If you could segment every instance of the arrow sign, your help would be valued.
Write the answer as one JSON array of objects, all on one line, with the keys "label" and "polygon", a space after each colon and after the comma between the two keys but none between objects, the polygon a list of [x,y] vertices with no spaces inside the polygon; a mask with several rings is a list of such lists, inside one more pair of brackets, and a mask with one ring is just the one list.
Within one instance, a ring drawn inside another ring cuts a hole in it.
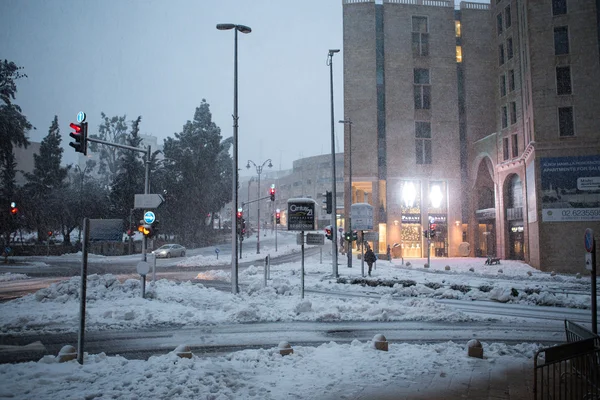
[{"label": "arrow sign", "polygon": [[151,208],[157,208],[164,202],[164,198],[159,194],[135,194],[134,201],[134,208],[138,209]]}]

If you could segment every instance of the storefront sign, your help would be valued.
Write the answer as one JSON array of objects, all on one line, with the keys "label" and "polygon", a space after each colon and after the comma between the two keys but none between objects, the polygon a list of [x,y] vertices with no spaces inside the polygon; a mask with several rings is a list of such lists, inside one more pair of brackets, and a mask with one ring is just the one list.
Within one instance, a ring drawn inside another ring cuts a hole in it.
[{"label": "storefront sign", "polygon": [[476,217],[478,221],[485,220],[494,220],[496,215],[496,213],[495,208],[490,208],[486,209],[476,210]]}]

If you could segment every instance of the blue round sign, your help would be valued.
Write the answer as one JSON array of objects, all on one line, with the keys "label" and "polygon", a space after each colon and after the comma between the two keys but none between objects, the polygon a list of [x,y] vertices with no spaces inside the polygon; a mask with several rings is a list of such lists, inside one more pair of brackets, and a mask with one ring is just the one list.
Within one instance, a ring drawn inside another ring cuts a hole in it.
[{"label": "blue round sign", "polygon": [[593,230],[589,228],[587,228],[585,232],[584,238],[584,242],[585,248],[588,253],[590,253],[593,251],[594,239],[593,234]]},{"label": "blue round sign", "polygon": [[150,211],[146,211],[144,215],[144,222],[148,224],[152,224],[155,220],[155,216],[154,212]]},{"label": "blue round sign", "polygon": [[86,118],[86,114],[82,111],[80,111],[77,115],[77,121],[80,123],[84,122]]}]

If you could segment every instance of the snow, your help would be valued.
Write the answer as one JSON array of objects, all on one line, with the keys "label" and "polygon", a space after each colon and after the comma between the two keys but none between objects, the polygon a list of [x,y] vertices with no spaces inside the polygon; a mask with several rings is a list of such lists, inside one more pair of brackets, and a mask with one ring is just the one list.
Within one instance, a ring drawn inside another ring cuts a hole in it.
[{"label": "snow", "polygon": [[[590,303],[589,280],[574,276],[543,273],[522,262],[503,260],[501,266],[484,266],[481,258],[432,258],[430,268],[424,268],[427,259],[400,260],[378,261],[371,277],[362,278],[360,260],[353,259],[353,267],[339,266],[340,281],[332,276],[330,256],[325,246],[323,263],[317,255],[305,260],[305,298],[301,299],[300,262],[271,266],[270,279],[264,288],[263,262],[265,254],[276,254],[266,245],[262,255],[246,253],[246,260],[256,259],[256,264],[239,272],[240,293],[236,295],[194,282],[177,282],[162,279],[148,284],[146,299],[141,297],[141,282],[134,279],[120,280],[114,275],[90,275],[87,286],[86,331],[137,329],[159,326],[200,326],[238,323],[304,321],[432,321],[465,322],[487,319],[466,314],[436,299],[479,299],[533,305],[555,305],[586,309]],[[375,351],[372,342],[355,340],[350,343],[326,343],[316,347],[294,346],[293,355],[281,356],[277,348],[246,350],[219,356],[180,358],[173,352],[143,360],[128,360],[122,357],[86,353],[83,366],[74,361],[59,363],[55,356],[46,356],[37,362],[0,365],[0,398],[90,399],[95,397],[140,399],[144,398],[215,399],[351,398],[366,388],[380,387],[382,382],[415,382],[429,375],[444,375],[453,371],[496,364],[509,366],[530,361],[540,344],[509,345],[482,341],[485,352],[484,360],[466,356],[467,343],[448,342],[431,344],[390,343],[389,352]],[[0,304],[0,334],[77,332],[79,318],[79,277],[74,277],[13,301]],[[199,255],[182,259],[177,266],[219,265],[214,258]],[[197,279],[230,281],[229,270],[217,269],[198,273]],[[277,255],[300,250],[289,239],[279,247]],[[374,294],[371,298],[346,296],[367,293]],[[20,274],[2,274],[0,279],[14,279],[7,276]],[[225,266],[231,261],[226,257],[220,257]],[[345,264],[346,258],[340,255],[340,262]]]},{"label": "snow", "polygon": [[4,282],[18,280],[28,279],[28,277],[26,274],[16,273],[12,273],[8,272],[10,273],[0,273],[0,282]]}]

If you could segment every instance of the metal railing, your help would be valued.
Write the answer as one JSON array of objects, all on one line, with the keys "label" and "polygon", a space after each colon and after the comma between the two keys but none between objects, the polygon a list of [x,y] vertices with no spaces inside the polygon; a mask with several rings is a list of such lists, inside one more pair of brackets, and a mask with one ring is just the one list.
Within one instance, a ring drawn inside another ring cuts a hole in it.
[{"label": "metal railing", "polygon": [[565,331],[567,338],[567,343],[556,346],[538,350],[534,357],[534,399],[567,399],[600,400],[600,337],[582,326],[565,319]]}]

